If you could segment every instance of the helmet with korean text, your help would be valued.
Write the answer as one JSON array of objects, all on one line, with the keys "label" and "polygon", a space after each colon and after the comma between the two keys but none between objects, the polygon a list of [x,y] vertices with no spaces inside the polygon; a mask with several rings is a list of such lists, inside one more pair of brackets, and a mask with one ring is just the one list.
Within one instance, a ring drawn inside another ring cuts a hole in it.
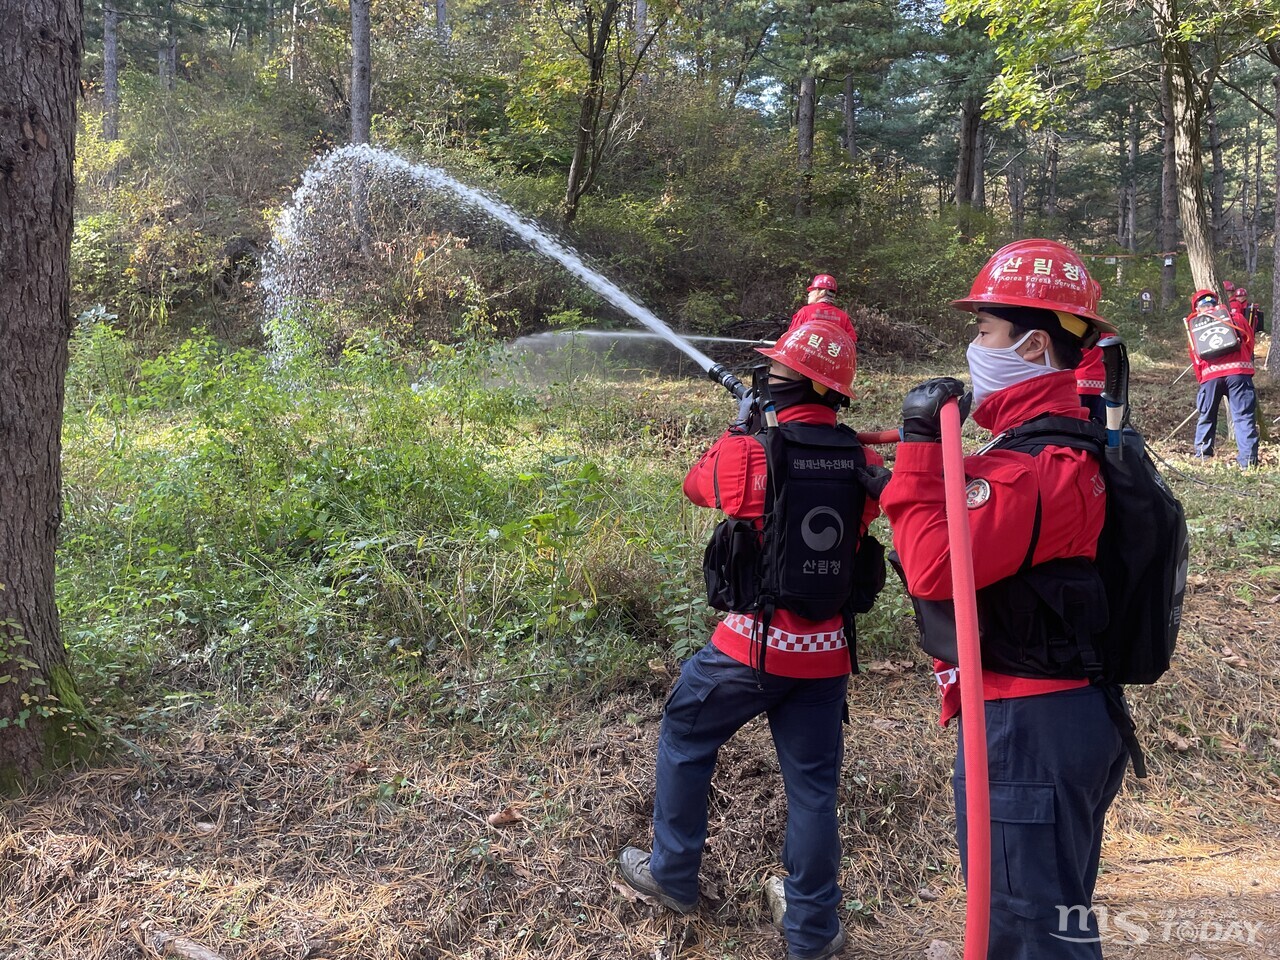
[{"label": "helmet with korean text", "polygon": [[1064,244],[1040,237],[1012,242],[999,249],[988,261],[975,277],[968,296],[951,302],[953,307],[975,313],[989,306],[1029,307],[1050,311],[1055,314],[1062,329],[1086,348],[1093,345],[1101,336],[1116,334],[1118,329],[1097,312],[1102,288],[1090,275],[1080,255]]},{"label": "helmet with korean text", "polygon": [[799,324],[770,347],[756,348],[759,353],[801,374],[820,386],[820,392],[830,389],[850,399],[854,396],[852,384],[856,373],[856,339],[841,326],[831,321],[813,319]]}]

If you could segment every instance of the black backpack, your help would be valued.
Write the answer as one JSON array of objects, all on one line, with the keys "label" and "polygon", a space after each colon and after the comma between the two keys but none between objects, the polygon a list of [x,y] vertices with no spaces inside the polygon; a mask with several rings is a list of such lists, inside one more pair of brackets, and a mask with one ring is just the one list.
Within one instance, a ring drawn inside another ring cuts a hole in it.
[{"label": "black backpack", "polygon": [[1043,416],[1002,434],[990,446],[1035,454],[1047,446],[1061,446],[1085,450],[1099,457],[1107,489],[1106,513],[1095,562],[1106,589],[1109,623],[1105,630],[1094,637],[1099,682],[1114,684],[1152,684],[1169,669],[1181,621],[1188,565],[1189,541],[1183,508],[1162,479],[1146,451],[1143,436],[1128,426],[1122,431],[1122,444],[1109,447],[1103,427],[1093,422],[1065,417]]},{"label": "black backpack", "polygon": [[753,434],[766,453],[767,479],[763,531],[749,520],[728,518],[717,524],[704,554],[704,576],[710,605],[719,610],[755,614],[760,651],[758,666],[763,673],[769,623],[775,610],[787,609],[808,620],[820,620],[843,613],[852,671],[857,672],[854,615],[868,611],[885,583],[883,547],[870,535],[858,537],[866,495],[862,479],[866,466],[865,454],[853,431],[843,424],[832,427],[792,421]]}]

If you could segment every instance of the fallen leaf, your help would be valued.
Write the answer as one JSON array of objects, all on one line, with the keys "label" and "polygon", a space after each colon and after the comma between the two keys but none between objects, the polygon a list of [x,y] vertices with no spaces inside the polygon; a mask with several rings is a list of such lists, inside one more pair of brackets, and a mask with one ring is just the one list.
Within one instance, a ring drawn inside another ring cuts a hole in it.
[{"label": "fallen leaf", "polygon": [[1164,740],[1171,748],[1177,752],[1184,753],[1189,751],[1193,745],[1198,744],[1198,738],[1186,738],[1167,730],[1164,734]]},{"label": "fallen leaf", "polygon": [[217,825],[214,823],[206,821],[199,821],[194,824],[195,829],[198,833],[205,834],[211,834],[217,831]]},{"label": "fallen leaf", "polygon": [[525,819],[518,809],[513,806],[508,806],[497,812],[489,815],[486,822],[491,826],[503,826],[522,821]]},{"label": "fallen leaf", "polygon": [[347,775],[353,778],[359,778],[368,776],[373,772],[373,768],[366,762],[357,760],[349,763],[344,768]]},{"label": "fallen leaf", "polygon": [[960,955],[954,946],[945,941],[935,939],[930,944],[925,955],[925,960],[960,960]]},{"label": "fallen leaf", "polygon": [[656,900],[644,894],[627,884],[619,881],[614,881],[612,885],[614,891],[630,902],[642,902],[653,905],[659,905]]},{"label": "fallen leaf", "polygon": [[1224,645],[1221,649],[1221,655],[1223,662],[1237,666],[1245,664],[1246,661],[1229,647]]},{"label": "fallen leaf", "polygon": [[886,732],[895,730],[900,726],[899,722],[885,718],[877,718],[872,721],[871,725],[874,729]]},{"label": "fallen leaf", "polygon": [[655,658],[648,661],[647,666],[653,674],[664,677],[669,677],[671,674],[665,662],[659,658]]},{"label": "fallen leaf", "polygon": [[934,902],[940,899],[941,895],[938,891],[931,887],[926,886],[918,889],[917,895],[920,900],[924,902]]}]

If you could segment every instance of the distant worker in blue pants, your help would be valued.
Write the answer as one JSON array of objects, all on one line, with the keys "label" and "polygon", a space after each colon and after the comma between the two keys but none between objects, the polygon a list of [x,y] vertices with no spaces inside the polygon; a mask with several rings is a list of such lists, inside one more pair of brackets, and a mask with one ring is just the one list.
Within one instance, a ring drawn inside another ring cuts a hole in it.
[{"label": "distant worker in blue pants", "polygon": [[1259,435],[1256,419],[1257,399],[1253,379],[1255,371],[1253,358],[1255,335],[1252,325],[1220,306],[1218,296],[1213,290],[1201,289],[1192,294],[1192,311],[1185,319],[1189,344],[1188,351],[1199,386],[1196,409],[1199,415],[1195,435],[1195,454],[1198,459],[1212,458],[1221,402],[1226,399],[1234,427],[1238,451],[1237,465],[1244,470],[1258,465]]}]

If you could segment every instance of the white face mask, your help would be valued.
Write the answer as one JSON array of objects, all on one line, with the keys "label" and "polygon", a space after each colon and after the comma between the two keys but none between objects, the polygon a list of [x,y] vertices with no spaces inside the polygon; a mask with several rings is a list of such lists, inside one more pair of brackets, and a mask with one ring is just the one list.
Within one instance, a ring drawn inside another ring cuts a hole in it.
[{"label": "white face mask", "polygon": [[1011,346],[999,348],[985,347],[972,343],[966,348],[975,408],[979,405],[992,393],[1005,388],[1055,371],[1049,360],[1049,353],[1045,351],[1043,364],[1030,362],[1016,352],[1035,331],[1029,331],[1018,341]]}]

